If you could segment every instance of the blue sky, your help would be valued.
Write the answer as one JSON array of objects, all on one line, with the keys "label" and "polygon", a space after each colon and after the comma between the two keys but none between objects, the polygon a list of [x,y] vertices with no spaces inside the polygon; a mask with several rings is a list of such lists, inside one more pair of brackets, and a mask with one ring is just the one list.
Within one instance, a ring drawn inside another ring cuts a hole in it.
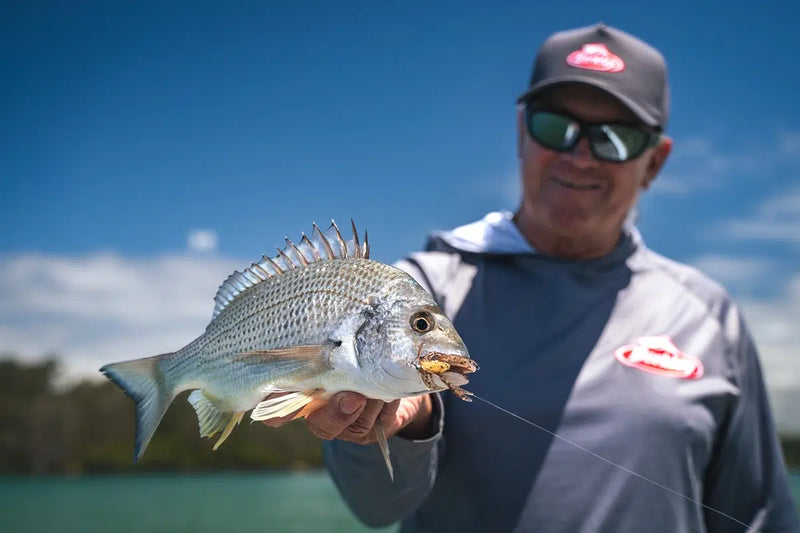
[{"label": "blue sky", "polygon": [[[795,27],[786,21],[800,20],[798,2],[765,2],[721,9],[696,2],[519,2],[498,4],[463,2],[32,2],[6,4],[0,24],[0,249],[0,333],[0,347],[30,356],[59,352],[74,367],[173,349],[201,331],[211,313],[213,292],[228,273],[317,222],[354,220],[370,232],[374,258],[390,262],[423,245],[426,233],[476,219],[491,210],[516,206],[515,97],[525,89],[536,48],[551,32],[602,21],[640,36],[660,49],[668,60],[673,98],[669,134],[675,139],[674,155],[653,188],[641,200],[640,228],[650,248],[697,266],[723,282],[744,305],[773,377],[776,390],[800,388],[800,343],[791,337],[792,326],[800,322],[800,119]],[[149,330],[171,319],[168,330]],[[164,306],[165,292],[177,306]]]}]

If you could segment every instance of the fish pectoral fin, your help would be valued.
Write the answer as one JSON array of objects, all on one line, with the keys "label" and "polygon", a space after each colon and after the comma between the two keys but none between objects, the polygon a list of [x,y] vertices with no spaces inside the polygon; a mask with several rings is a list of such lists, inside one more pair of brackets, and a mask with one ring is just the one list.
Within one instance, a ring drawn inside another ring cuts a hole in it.
[{"label": "fish pectoral fin", "polygon": [[393,471],[387,439],[385,433],[380,417],[378,417],[375,422],[374,428],[378,443],[386,464],[391,479],[393,482]]},{"label": "fish pectoral fin", "polygon": [[215,450],[225,441],[230,434],[232,430],[242,419],[244,412],[234,412],[221,410],[211,397],[202,390],[195,390],[189,395],[188,400],[196,412],[198,419],[200,435],[203,437],[211,437],[222,431],[221,437],[215,444],[213,448]]},{"label": "fish pectoral fin", "polygon": [[260,421],[283,417],[288,415],[304,407],[320,396],[324,391],[320,389],[305,390],[307,391],[293,392],[280,396],[269,398],[256,405],[250,416],[253,421]]},{"label": "fish pectoral fin", "polygon": [[317,374],[329,369],[328,353],[337,346],[333,343],[316,345],[304,345],[284,347],[267,350],[255,350],[230,356],[231,361],[241,362],[247,364],[265,364],[281,366],[286,372],[293,373],[298,371],[304,374]]}]

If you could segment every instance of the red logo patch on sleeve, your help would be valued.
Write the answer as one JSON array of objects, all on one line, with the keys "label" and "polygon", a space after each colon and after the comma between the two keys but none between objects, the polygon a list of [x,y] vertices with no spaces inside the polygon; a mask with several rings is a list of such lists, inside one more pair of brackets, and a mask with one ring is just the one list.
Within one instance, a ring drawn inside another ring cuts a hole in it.
[{"label": "red logo patch on sleeve", "polygon": [[582,46],[580,50],[574,51],[567,56],[566,62],[571,66],[584,69],[613,73],[625,70],[625,63],[621,58],[609,51],[605,44],[599,43],[589,43]]},{"label": "red logo patch on sleeve", "polygon": [[681,352],[674,344],[668,335],[641,337],[636,339],[634,344],[622,346],[615,351],[615,356],[617,360],[626,365],[647,372],[663,376],[686,379],[698,379],[703,376],[704,368],[701,361],[695,357]]}]

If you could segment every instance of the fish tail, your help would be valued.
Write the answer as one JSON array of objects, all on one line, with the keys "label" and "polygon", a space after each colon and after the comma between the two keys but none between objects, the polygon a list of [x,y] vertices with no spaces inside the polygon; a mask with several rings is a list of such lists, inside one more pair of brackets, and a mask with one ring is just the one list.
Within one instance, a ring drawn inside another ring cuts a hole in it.
[{"label": "fish tail", "polygon": [[159,364],[163,359],[173,355],[173,353],[106,365],[99,370],[136,402],[136,436],[134,452],[134,463],[139,460],[147,447],[158,425],[177,392],[167,386],[165,378]]}]

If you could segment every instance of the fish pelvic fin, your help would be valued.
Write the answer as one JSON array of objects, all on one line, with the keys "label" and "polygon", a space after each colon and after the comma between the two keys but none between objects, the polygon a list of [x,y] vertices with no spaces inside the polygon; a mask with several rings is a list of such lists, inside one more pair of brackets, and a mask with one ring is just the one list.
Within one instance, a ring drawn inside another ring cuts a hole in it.
[{"label": "fish pelvic fin", "polygon": [[329,400],[317,397],[303,407],[293,418],[294,419],[304,418],[327,404]]},{"label": "fish pelvic fin", "polygon": [[387,467],[390,478],[393,482],[393,467],[391,461],[387,438],[379,415],[375,422],[374,429],[379,446]]},{"label": "fish pelvic fin", "polygon": [[218,404],[212,396],[202,390],[195,390],[189,396],[187,400],[195,410],[198,419],[199,429],[201,437],[211,437],[222,431],[222,434],[213,447],[213,450],[217,450],[222,443],[226,440],[232,431],[241,421],[245,411],[236,412],[224,411],[220,409]]},{"label": "fish pelvic fin", "polygon": [[262,421],[274,418],[280,418],[291,414],[305,407],[312,402],[320,397],[325,391],[321,389],[313,389],[305,391],[293,392],[279,396],[273,396],[263,401],[256,405],[251,414],[251,419],[255,421]]},{"label": "fish pelvic fin", "polygon": [[169,353],[157,356],[110,364],[104,366],[99,370],[136,402],[136,435],[134,451],[134,462],[138,462],[148,445],[155,431],[177,392],[168,387],[164,376],[159,365],[160,361],[174,354]]}]

